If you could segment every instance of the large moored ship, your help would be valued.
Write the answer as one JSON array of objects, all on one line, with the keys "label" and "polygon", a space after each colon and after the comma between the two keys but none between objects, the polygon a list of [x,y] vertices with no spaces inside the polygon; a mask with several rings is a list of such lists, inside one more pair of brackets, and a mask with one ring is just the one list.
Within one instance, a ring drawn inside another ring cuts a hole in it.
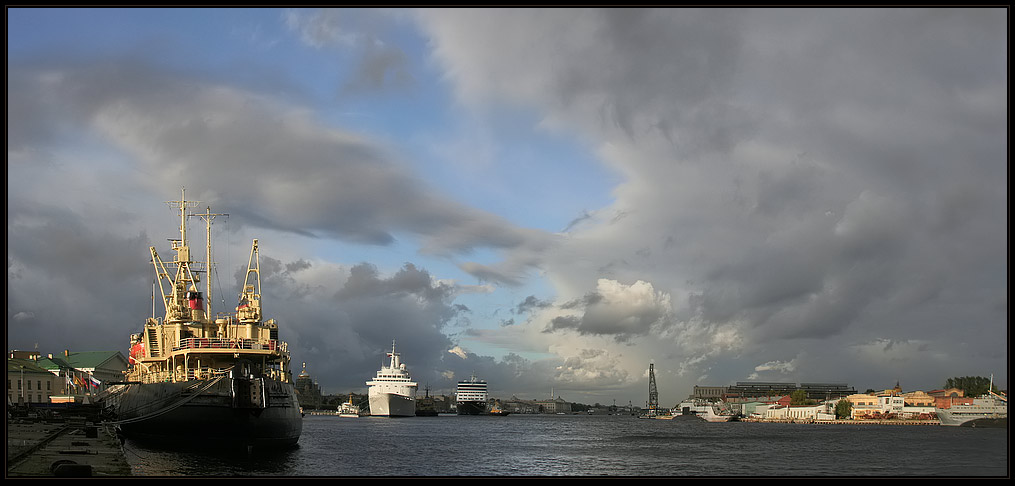
[{"label": "large moored ship", "polygon": [[[210,308],[211,284],[211,221],[216,215],[209,210],[203,214],[187,214],[187,210],[198,203],[186,200],[184,191],[182,200],[169,203],[180,211],[180,239],[171,241],[176,259],[165,263],[153,246],[150,250],[165,311],[164,317],[147,319],[141,332],[131,336],[128,370],[123,384],[111,388],[103,402],[115,418],[118,429],[126,438],[206,445],[218,444],[254,447],[295,445],[301,435],[302,418],[293,383],[287,342],[279,340],[278,325],[274,319],[262,320],[258,241],[253,240],[245,281],[234,313],[213,315]],[[207,261],[203,266],[193,260],[187,238],[187,216],[201,217],[208,225]],[[197,286],[203,271],[207,285],[207,293],[203,295]]]},{"label": "large moored ship", "polygon": [[400,354],[395,352],[395,345],[393,341],[391,352],[386,355],[391,359],[388,366],[382,366],[375,376],[373,380],[367,382],[370,415],[375,416],[402,417],[415,416],[415,394],[418,386],[410,377],[406,369],[405,364],[400,362]]},{"label": "large moored ship", "polygon": [[1007,398],[991,391],[986,395],[974,398],[971,404],[963,405],[953,405],[948,408],[937,408],[936,412],[941,425],[950,426],[983,427],[1007,427]]},{"label": "large moored ship", "polygon": [[478,380],[474,374],[470,379],[458,382],[456,393],[456,407],[458,415],[475,415],[484,414],[486,410],[488,398],[488,389],[486,380]]}]

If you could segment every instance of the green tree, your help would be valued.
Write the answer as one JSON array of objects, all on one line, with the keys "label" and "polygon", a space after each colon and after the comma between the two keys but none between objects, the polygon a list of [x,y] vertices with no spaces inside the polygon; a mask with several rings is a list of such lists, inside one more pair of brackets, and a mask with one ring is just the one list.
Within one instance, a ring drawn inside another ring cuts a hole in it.
[{"label": "green tree", "polygon": [[957,388],[963,390],[965,396],[972,397],[983,395],[987,393],[988,389],[992,389],[992,391],[997,391],[996,387],[991,388],[991,379],[977,376],[960,377],[948,378],[945,384],[945,388]]},{"label": "green tree", "polygon": [[816,401],[808,399],[805,390],[798,389],[791,393],[790,397],[792,406],[797,406],[812,405]]},{"label": "green tree", "polygon": [[836,405],[835,413],[837,418],[842,419],[851,417],[851,402],[845,399],[841,399]]}]

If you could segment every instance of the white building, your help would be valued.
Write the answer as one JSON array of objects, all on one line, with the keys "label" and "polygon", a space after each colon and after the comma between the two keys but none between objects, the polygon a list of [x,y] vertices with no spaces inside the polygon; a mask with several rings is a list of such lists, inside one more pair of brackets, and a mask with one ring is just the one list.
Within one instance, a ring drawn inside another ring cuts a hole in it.
[{"label": "white building", "polygon": [[764,413],[764,418],[769,420],[824,421],[835,419],[834,408],[834,403],[830,411],[828,403],[806,406],[793,406],[771,405]]}]

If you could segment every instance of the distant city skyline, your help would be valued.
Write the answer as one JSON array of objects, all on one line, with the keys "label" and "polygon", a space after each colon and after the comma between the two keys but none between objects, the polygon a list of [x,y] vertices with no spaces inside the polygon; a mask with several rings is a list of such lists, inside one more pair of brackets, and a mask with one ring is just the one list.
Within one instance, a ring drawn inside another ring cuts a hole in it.
[{"label": "distant city skyline", "polygon": [[[1003,8],[685,8],[555,9],[8,8],[8,347],[122,351],[152,312],[150,246],[167,255],[179,218],[164,202],[186,197],[227,216],[214,220],[213,310],[233,309],[252,238],[260,242],[265,317],[276,319],[296,367],[303,363],[327,391],[363,391],[394,340],[414,380],[442,390],[475,372],[497,396],[544,397],[552,392],[580,403],[646,401],[649,365],[654,362],[660,403],[680,401],[695,384],[724,385],[746,380],[847,383],[858,388],[933,389],[953,376],[990,376],[1007,388],[1008,10]],[[194,218],[190,235],[203,240],[203,226]]]}]

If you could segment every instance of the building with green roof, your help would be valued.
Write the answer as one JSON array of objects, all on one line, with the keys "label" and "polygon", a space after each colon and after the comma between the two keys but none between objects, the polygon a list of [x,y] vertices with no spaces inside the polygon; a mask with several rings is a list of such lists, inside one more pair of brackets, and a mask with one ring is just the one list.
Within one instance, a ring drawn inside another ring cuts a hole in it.
[{"label": "building with green roof", "polygon": [[127,360],[121,352],[113,351],[71,352],[66,349],[62,355],[50,354],[43,358],[39,352],[11,351],[8,361],[8,395],[9,403],[50,403],[55,396],[77,396],[90,395],[106,388],[112,383],[123,381],[124,372],[127,368]]}]

